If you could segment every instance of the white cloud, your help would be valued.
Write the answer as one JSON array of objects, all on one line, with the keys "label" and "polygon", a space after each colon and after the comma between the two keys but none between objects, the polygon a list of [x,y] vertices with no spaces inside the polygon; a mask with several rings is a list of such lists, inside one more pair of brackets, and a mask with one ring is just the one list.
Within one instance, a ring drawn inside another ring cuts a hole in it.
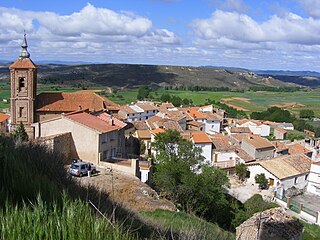
[{"label": "white cloud", "polygon": [[191,26],[196,36],[201,39],[210,41],[211,40],[217,40],[222,39],[250,43],[277,42],[296,43],[306,45],[316,45],[320,44],[320,20],[309,18],[303,18],[293,13],[289,13],[282,17],[275,15],[265,22],[259,23],[246,14],[241,14],[234,12],[226,12],[218,10],[213,13],[211,17],[207,19],[197,19],[192,22]]},{"label": "white cloud", "polygon": [[69,58],[77,54],[81,57],[86,57],[88,61],[106,61],[106,57],[112,57],[116,58],[117,54],[122,56],[131,54],[136,58],[141,57],[154,46],[162,47],[180,44],[180,38],[174,33],[166,29],[153,29],[151,20],[128,11],[121,11],[117,12],[104,8],[98,8],[88,3],[84,8],[77,12],[72,13],[68,15],[59,15],[53,12],[43,12],[27,11],[11,8],[0,7],[0,48],[5,49],[2,53],[2,58],[16,58],[18,53],[24,31],[25,29],[28,35],[29,49],[32,56],[36,56],[45,59],[50,59]]},{"label": "white cloud", "polygon": [[243,0],[209,0],[217,9],[221,9],[231,11],[235,11],[241,13],[243,13],[248,12],[249,8],[249,6],[244,3]]},{"label": "white cloud", "polygon": [[318,0],[298,0],[298,1],[302,6],[306,12],[307,13],[311,16],[315,18],[320,18],[320,1]]}]

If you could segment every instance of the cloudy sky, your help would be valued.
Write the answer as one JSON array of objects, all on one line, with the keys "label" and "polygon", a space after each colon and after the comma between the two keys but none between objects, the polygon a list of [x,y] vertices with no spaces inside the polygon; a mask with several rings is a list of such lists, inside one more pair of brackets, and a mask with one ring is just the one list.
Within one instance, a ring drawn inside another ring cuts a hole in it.
[{"label": "cloudy sky", "polygon": [[26,30],[31,58],[37,63],[45,60],[54,61],[74,61],[112,63],[132,63],[182,65],[191,65],[198,66],[205,65],[239,67],[254,69],[311,70],[320,71],[320,0],[134,0],[45,0],[27,0],[0,0],[0,60],[13,60],[18,57],[24,30]]}]

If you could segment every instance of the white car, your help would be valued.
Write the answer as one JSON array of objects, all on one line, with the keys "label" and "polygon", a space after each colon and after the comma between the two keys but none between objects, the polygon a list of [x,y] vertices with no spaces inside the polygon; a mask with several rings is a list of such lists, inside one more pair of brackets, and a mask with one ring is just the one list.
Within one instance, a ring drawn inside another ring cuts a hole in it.
[{"label": "white car", "polygon": [[91,174],[97,173],[96,172],[96,167],[92,165],[94,164],[82,162],[78,162],[76,163],[72,163],[69,170],[69,173],[72,175],[81,177],[85,175],[89,175],[88,174],[89,165],[91,168]]}]

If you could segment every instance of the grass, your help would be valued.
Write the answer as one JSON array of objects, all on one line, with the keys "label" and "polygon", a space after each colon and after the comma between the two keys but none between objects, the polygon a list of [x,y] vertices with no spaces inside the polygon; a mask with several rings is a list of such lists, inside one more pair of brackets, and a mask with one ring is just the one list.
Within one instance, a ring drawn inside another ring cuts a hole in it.
[{"label": "grass", "polygon": [[[160,98],[161,95],[165,93],[172,95],[178,96],[183,99],[186,98],[191,99],[195,105],[204,105],[207,99],[216,100],[220,101],[222,99],[238,97],[239,98],[248,98],[250,101],[244,101],[237,99],[229,99],[228,103],[247,109],[248,113],[255,111],[262,111],[273,105],[279,105],[284,108],[285,108],[298,115],[299,111],[303,109],[312,109],[315,113],[316,117],[320,117],[320,109],[319,105],[320,93],[320,88],[306,91],[290,92],[259,92],[247,91],[243,93],[239,92],[222,92],[200,91],[167,90],[161,88],[152,92],[153,98]],[[138,90],[134,89],[132,90],[127,90],[105,95],[111,100],[122,105],[136,101]],[[64,84],[38,84],[38,93],[45,92],[72,92],[81,90],[81,88],[74,87]],[[10,108],[10,102],[7,103],[3,102],[3,99],[10,101],[10,86],[9,82],[0,82],[0,109]],[[88,89],[102,90],[106,88],[106,86],[94,85]]]},{"label": "grass", "polygon": [[195,216],[190,215],[183,212],[174,212],[166,210],[157,209],[153,212],[144,212],[143,216],[161,226],[161,228],[167,229],[168,232],[172,231],[177,232],[177,231],[182,235],[188,235],[188,239],[192,240],[193,239],[234,239],[235,235],[220,228],[216,225],[205,221]]},{"label": "grass", "polygon": [[[178,96],[183,99],[185,98],[192,99],[195,105],[205,105],[206,99],[217,100],[236,97],[241,98],[248,98],[250,101],[242,101],[238,99],[232,99],[227,102],[236,106],[246,108],[248,112],[257,111],[262,111],[273,105],[280,105],[285,108],[296,114],[303,109],[310,109],[315,112],[316,116],[320,117],[320,109],[319,105],[320,93],[320,88],[308,91],[290,92],[257,92],[247,91],[243,93],[239,92],[221,92],[199,91],[199,92],[175,90],[167,90],[161,89],[151,93],[155,98],[159,97],[164,93],[169,93],[167,94]],[[126,104],[136,100],[137,90],[127,90],[125,91],[120,91],[114,95],[107,95],[108,98],[120,104]],[[122,96],[122,98],[117,98],[118,94]]]},{"label": "grass", "polygon": [[303,224],[304,228],[302,238],[304,240],[319,240],[320,238],[320,226],[313,224],[309,224],[302,221],[299,221]]},{"label": "grass", "polygon": [[[30,142],[28,143],[16,144],[12,138],[0,135],[0,239],[22,239],[26,236],[30,239],[147,239],[172,239],[172,235],[176,239],[202,239],[198,237],[200,227],[203,239],[211,239],[214,232],[218,236],[232,236],[232,234],[221,230],[218,226],[206,222],[202,220],[200,225],[196,227],[179,229],[179,225],[169,231],[165,225],[160,225],[150,221],[145,215],[142,216],[125,208],[117,203],[114,213],[115,219],[113,228],[110,223],[112,218],[114,204],[106,193],[100,191],[92,186],[82,187],[65,171],[64,164],[67,160],[57,153],[51,151],[44,146]],[[88,204],[89,200],[103,213],[104,217]],[[176,213],[169,213],[163,216],[163,222]],[[179,224],[192,217],[184,214]],[[220,239],[231,239],[226,237]]]},{"label": "grass", "polygon": [[66,196],[63,202],[63,207],[61,208],[56,204],[53,205],[51,209],[47,207],[46,203],[42,201],[40,197],[36,203],[30,206],[25,204],[21,207],[14,206],[7,202],[2,210],[0,210],[0,220],[1,224],[0,231],[0,239],[12,240],[21,239],[26,236],[30,239],[45,239],[49,240],[64,239],[122,239],[124,240],[139,239],[128,232],[123,232],[119,226],[114,227],[104,219],[93,214],[89,206],[82,203],[80,200],[72,201]]}]

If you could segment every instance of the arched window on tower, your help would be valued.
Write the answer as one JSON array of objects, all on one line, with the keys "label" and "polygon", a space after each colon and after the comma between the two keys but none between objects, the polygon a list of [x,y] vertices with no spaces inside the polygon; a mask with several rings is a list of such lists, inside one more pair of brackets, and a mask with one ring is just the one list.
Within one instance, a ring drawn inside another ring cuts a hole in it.
[{"label": "arched window on tower", "polygon": [[25,78],[24,77],[20,77],[19,80],[19,91],[25,91]]}]

